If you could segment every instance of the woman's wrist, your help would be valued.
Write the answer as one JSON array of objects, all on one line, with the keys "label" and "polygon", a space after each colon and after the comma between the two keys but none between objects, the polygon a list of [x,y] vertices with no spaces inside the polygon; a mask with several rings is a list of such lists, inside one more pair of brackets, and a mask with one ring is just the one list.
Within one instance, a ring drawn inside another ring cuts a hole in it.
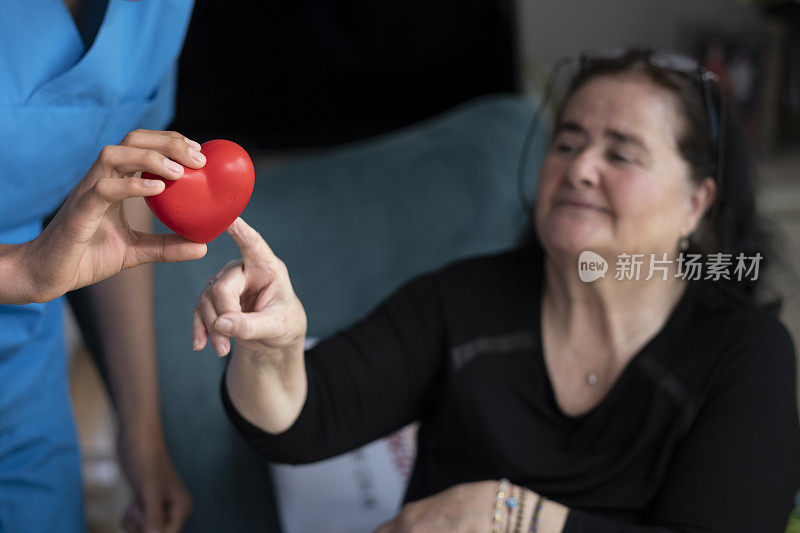
[{"label": "woman's wrist", "polygon": [[251,423],[272,434],[278,434],[289,428],[298,417],[305,402],[307,391],[307,379],[302,347],[299,354],[289,353],[280,354],[276,353],[285,349],[266,349],[262,351],[237,346],[228,364],[224,378],[231,403],[242,416]]},{"label": "woman's wrist", "polygon": [[539,520],[539,528],[537,533],[560,533],[563,531],[569,511],[569,508],[562,504],[549,500],[545,500],[540,513]]},{"label": "woman's wrist", "polygon": [[530,509],[529,515],[525,518],[523,531],[526,533],[562,533],[569,510],[566,506],[548,499],[546,496],[530,491],[531,500],[533,503]]},{"label": "woman's wrist", "polygon": [[138,428],[128,427],[124,425],[120,425],[118,429],[118,440],[120,444],[125,446],[131,450],[147,451],[152,454],[153,453],[167,451],[166,441],[161,424],[148,424],[148,432],[138,431]]},{"label": "woman's wrist", "polygon": [[271,374],[275,374],[282,379],[287,378],[296,372],[300,365],[304,365],[304,346],[302,341],[278,348],[274,348],[261,345],[254,345],[250,343],[236,343],[233,350],[236,356],[254,370],[258,372],[265,372]]},{"label": "woman's wrist", "polygon": [[517,503],[509,516],[509,521],[507,531],[510,533],[527,533],[526,525],[529,517],[532,506],[535,502],[532,491],[521,487],[515,486],[514,493]]},{"label": "woman's wrist", "polygon": [[534,501],[532,491],[510,483],[505,479],[501,479],[496,484],[496,496],[491,516],[493,533],[527,533],[526,525],[530,516],[531,506]]},{"label": "woman's wrist", "polygon": [[[569,509],[560,503],[554,502],[539,494],[526,488],[509,484],[503,488],[502,480],[498,482],[497,497],[492,515],[494,520],[492,531],[501,531],[511,533],[561,533],[565,524]],[[499,508],[506,512],[502,515],[497,515]]]}]

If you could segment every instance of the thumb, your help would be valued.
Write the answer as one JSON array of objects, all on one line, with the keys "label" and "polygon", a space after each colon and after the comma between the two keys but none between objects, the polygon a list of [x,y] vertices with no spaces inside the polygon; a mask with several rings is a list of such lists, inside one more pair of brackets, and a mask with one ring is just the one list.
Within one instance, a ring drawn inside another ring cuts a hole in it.
[{"label": "thumb", "polygon": [[157,235],[139,232],[135,232],[137,239],[130,247],[131,251],[131,264],[125,264],[126,267],[134,266],[145,263],[162,262],[166,263],[198,259],[204,257],[207,251],[207,244],[196,243],[176,234]]},{"label": "thumb", "polygon": [[236,339],[247,340],[271,340],[285,335],[287,328],[287,324],[285,320],[277,319],[269,313],[263,311],[251,313],[227,313],[217,318],[214,325],[215,329],[222,334],[230,336]]}]

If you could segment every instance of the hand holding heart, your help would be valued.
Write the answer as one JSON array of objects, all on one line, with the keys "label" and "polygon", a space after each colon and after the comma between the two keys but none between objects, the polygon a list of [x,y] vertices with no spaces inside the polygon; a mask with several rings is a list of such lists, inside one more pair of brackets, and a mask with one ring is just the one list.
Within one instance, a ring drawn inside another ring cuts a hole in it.
[{"label": "hand holding heart", "polygon": [[192,242],[178,235],[151,235],[132,230],[126,219],[122,201],[127,198],[156,195],[165,190],[165,181],[140,177],[139,172],[148,172],[168,180],[179,180],[184,174],[184,167],[201,168],[206,160],[199,151],[200,145],[175,132],[136,130],[127,135],[120,145],[105,147],[87,174],[77,185],[51,222],[36,239],[21,246],[19,271],[28,278],[12,303],[44,302],[54,299],[68,291],[98,282],[130,267],[149,262],[173,262],[200,258],[206,254],[206,246]]},{"label": "hand holding heart", "polygon": [[276,350],[302,351],[307,326],[305,313],[301,303],[293,291],[286,266],[272,251],[260,234],[238,217],[226,231],[240,247],[242,259],[230,262],[208,282],[194,311],[192,334],[194,350],[200,350],[204,348],[209,337],[217,354],[224,357],[230,350],[229,336],[235,339],[239,348],[259,354]]}]

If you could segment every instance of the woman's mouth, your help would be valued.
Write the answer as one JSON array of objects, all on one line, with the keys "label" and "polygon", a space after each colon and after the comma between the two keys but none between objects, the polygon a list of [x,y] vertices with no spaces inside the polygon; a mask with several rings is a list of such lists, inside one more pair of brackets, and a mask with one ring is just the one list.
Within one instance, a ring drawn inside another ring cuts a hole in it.
[{"label": "woman's mouth", "polygon": [[585,209],[592,210],[608,214],[610,214],[610,210],[606,208],[588,202],[577,200],[559,200],[555,202],[555,206],[560,207],[564,207],[580,209]]}]

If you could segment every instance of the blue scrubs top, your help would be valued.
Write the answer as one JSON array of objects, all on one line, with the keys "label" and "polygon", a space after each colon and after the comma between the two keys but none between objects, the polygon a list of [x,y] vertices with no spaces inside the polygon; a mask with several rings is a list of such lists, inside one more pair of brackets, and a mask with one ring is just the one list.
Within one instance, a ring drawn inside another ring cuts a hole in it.
[{"label": "blue scrubs top", "polygon": [[[88,51],[63,0],[0,0],[0,243],[22,243],[39,235],[43,218],[56,209],[88,170],[104,145],[118,144],[129,131],[137,128],[164,129],[173,117],[176,64],[191,14],[192,0],[109,0],[103,21]],[[82,530],[80,486],[74,487],[77,472],[79,484],[78,453],[68,396],[61,309],[61,300],[49,303],[20,306],[0,306],[0,530],[61,531]]]}]

